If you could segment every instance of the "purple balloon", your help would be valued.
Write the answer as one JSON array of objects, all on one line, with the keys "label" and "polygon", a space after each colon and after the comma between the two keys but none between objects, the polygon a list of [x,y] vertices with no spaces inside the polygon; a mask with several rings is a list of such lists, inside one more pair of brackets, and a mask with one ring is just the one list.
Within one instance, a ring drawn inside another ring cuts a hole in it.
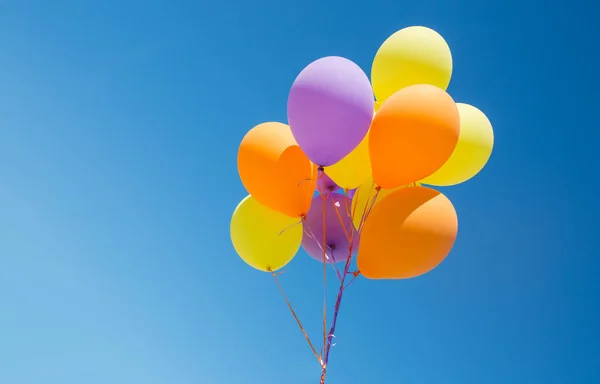
[{"label": "purple balloon", "polygon": [[354,196],[357,189],[358,188],[353,188],[355,189],[348,190],[347,194],[346,194],[348,198],[353,199]]},{"label": "purple balloon", "polygon": [[340,187],[326,174],[323,171],[319,171],[317,183],[316,188],[318,192],[326,194],[328,190],[329,191],[332,192],[337,191],[342,188]]},{"label": "purple balloon", "polygon": [[[304,222],[304,230],[302,242],[302,246],[309,255],[318,261],[323,262],[323,237],[325,234],[325,246],[328,262],[332,263],[345,262],[349,254],[350,244],[346,232],[350,236],[351,230],[353,240],[352,253],[356,252],[358,245],[358,234],[354,227],[351,217],[345,208],[351,206],[351,199],[340,193],[332,193],[329,197],[325,198],[319,196],[313,197],[312,204]],[[325,230],[323,227],[323,213],[325,214]],[[322,211],[325,205],[325,212]]]},{"label": "purple balloon", "polygon": [[342,57],[330,56],[316,60],[303,69],[293,83],[288,98],[287,112],[289,125],[298,144],[312,162],[321,166],[333,165],[350,153],[363,139],[368,131],[374,115],[374,100],[372,88],[367,76],[357,64]]}]

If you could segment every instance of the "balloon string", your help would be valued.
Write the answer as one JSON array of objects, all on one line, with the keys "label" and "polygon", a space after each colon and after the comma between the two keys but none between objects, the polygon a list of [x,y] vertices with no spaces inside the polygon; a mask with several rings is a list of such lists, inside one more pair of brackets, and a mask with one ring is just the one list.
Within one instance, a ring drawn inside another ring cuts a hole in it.
[{"label": "balloon string", "polygon": [[279,234],[280,235],[281,235],[286,231],[302,223],[302,220],[299,221],[283,229]]},{"label": "balloon string", "polygon": [[[315,241],[321,251],[323,251],[323,248],[320,241],[319,241],[314,233],[311,229],[309,225],[305,224],[304,229],[306,235]],[[334,263],[331,264],[339,279],[341,280],[341,272],[335,263],[335,258],[334,254],[333,249],[331,250],[333,261],[334,259]]]},{"label": "balloon string", "polygon": [[[365,214],[368,208],[368,201],[364,208],[362,214],[361,219],[359,222],[359,228],[360,230],[360,225],[365,218]],[[357,204],[353,204],[352,218],[354,219],[356,216],[356,211],[358,207],[358,205]],[[367,196],[370,195],[374,185],[373,181],[369,189]],[[364,186],[360,186],[356,189],[358,190],[354,193],[360,193],[362,187]],[[359,234],[361,233],[359,229]]]},{"label": "balloon string", "polygon": [[[339,312],[343,296],[344,290],[353,283],[360,274],[360,271],[352,272],[353,278],[346,287],[345,280],[349,273],[349,268],[351,263],[353,250],[353,244],[350,243],[348,254],[344,268],[344,274],[339,288],[334,310],[331,328],[328,335],[327,342],[324,352],[324,357],[321,378],[321,384],[325,383],[326,370],[332,345],[332,339],[335,335],[335,331]],[[369,204],[365,207],[360,224],[360,228],[361,230],[365,220],[373,206],[381,189],[377,186],[375,195]]]},{"label": "balloon string", "polygon": [[337,275],[339,280],[341,281],[342,277],[341,278],[341,273],[339,269],[336,264],[337,262],[336,258],[335,257],[335,248],[334,250],[332,247],[331,252],[333,263],[331,263],[333,268]]},{"label": "balloon string", "polygon": [[[356,213],[357,205],[358,198],[355,203],[354,199],[353,197],[352,209],[352,213],[351,216],[353,219],[353,221]],[[360,188],[361,190],[362,186],[359,186],[355,192],[355,196],[360,193]]]},{"label": "balloon string", "polygon": [[351,273],[349,273],[353,275],[353,277],[344,288],[344,290],[348,288],[357,278],[360,274],[360,271],[358,270],[356,271]]},{"label": "balloon string", "polygon": [[359,226],[359,231],[358,229],[359,234],[362,234],[362,230],[364,226],[364,224],[370,213],[378,197],[381,187],[375,187],[376,191],[370,203],[366,206],[361,219]]},{"label": "balloon string", "polygon": [[334,337],[336,328],[339,311],[343,295],[345,285],[345,281],[350,265],[352,258],[353,248],[351,243],[349,248],[348,255],[345,265],[344,269],[344,273],[340,285],[338,292],[333,315],[332,323],[331,327],[327,336],[327,342],[324,355],[323,366],[323,373],[326,373],[326,369],[328,362],[329,354],[331,350],[332,344],[332,338]]},{"label": "balloon string", "polygon": [[[341,274],[339,269],[337,266],[337,260],[335,257],[335,253],[334,255],[335,248],[326,245],[326,249],[330,249],[332,257],[333,263],[331,263],[331,264],[337,275],[341,282]],[[333,191],[329,190],[327,192],[327,198],[331,198],[332,192]],[[343,221],[342,223],[341,218],[338,212],[338,217],[343,227]],[[337,213],[337,207],[334,201],[334,209],[335,207]],[[324,212],[327,209],[323,208]],[[345,233],[345,228],[344,231]]]},{"label": "balloon string", "polygon": [[350,199],[344,199],[344,203],[345,209],[346,214],[350,217],[354,217],[351,214],[349,205],[348,204],[348,200],[352,200]]},{"label": "balloon string", "polygon": [[[326,343],[327,337],[326,333],[327,329],[327,266],[327,256],[326,249],[327,251],[326,236],[326,206],[325,201],[323,201],[322,208],[322,220],[323,236],[322,240],[323,256],[323,279],[324,289],[323,322],[323,345],[322,349],[324,353],[326,350]],[[325,196],[321,195],[321,199],[325,200]],[[343,282],[344,277],[342,277]]]},{"label": "balloon string", "polygon": [[313,353],[319,362],[320,365],[323,365],[322,359],[317,352],[310,339],[302,324],[292,306],[290,302],[284,292],[277,278],[277,273],[271,270],[270,271],[278,288],[290,310],[298,325],[309,345]]},{"label": "balloon string", "polygon": [[346,229],[345,224],[340,213],[338,209],[338,207],[334,202],[334,208],[345,235],[347,240],[350,242],[348,243],[352,243],[352,239],[347,230]]}]

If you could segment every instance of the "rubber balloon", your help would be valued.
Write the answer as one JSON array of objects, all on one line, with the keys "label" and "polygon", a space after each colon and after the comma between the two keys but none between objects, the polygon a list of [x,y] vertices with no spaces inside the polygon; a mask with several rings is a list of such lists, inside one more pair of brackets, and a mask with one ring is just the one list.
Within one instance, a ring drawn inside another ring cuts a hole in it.
[{"label": "rubber balloon", "polygon": [[238,204],[231,218],[230,227],[231,241],[236,251],[243,261],[254,268],[263,271],[275,271],[282,268],[292,260],[301,246],[302,236],[302,226],[298,220],[273,210],[262,205],[251,196],[247,196]]},{"label": "rubber balloon", "polygon": [[369,152],[371,160],[373,178],[376,184],[385,189],[391,189],[421,180],[437,171],[449,158],[457,144],[460,128],[460,120],[457,107],[451,96],[443,90],[431,85],[421,84],[411,86],[400,90],[382,104],[374,118],[369,135]]},{"label": "rubber balloon", "polygon": [[460,132],[457,145],[449,159],[440,169],[430,176],[422,180],[423,183],[439,186],[448,186],[460,184],[470,179],[476,175],[484,168],[490,157],[493,149],[494,141],[494,135],[492,126],[489,120],[484,113],[475,107],[467,104],[457,103],[460,119]]},{"label": "rubber balloon", "polygon": [[368,134],[362,141],[351,153],[335,164],[324,169],[330,177],[341,187],[347,189],[351,189],[356,188],[371,176],[371,164],[369,154],[369,145]]},{"label": "rubber balloon", "polygon": [[[414,186],[421,186],[420,182],[402,186],[394,189],[381,189],[377,194],[376,186],[371,178],[369,180],[357,188],[352,198],[352,205],[351,212],[353,219],[353,223],[356,229],[360,229],[360,224],[363,220],[365,212],[368,208],[373,206],[383,199],[386,196],[399,189]],[[376,195],[375,201],[373,201]]]},{"label": "rubber balloon", "polygon": [[356,251],[358,243],[358,235],[356,231],[353,227],[351,218],[346,208],[350,206],[351,202],[350,198],[340,193],[332,193],[329,197],[325,198],[318,196],[314,198],[312,203],[311,208],[304,221],[304,232],[302,242],[302,246],[309,255],[318,261],[323,262],[324,249],[329,263],[345,262],[350,249],[350,238],[352,238],[352,250]]},{"label": "rubber balloon", "polygon": [[448,198],[434,189],[424,187],[403,188],[385,197],[373,208],[363,228],[357,258],[357,264],[363,276],[370,279],[401,279],[412,278],[429,272],[441,263],[449,253],[454,245],[458,229],[458,220],[454,207]]},{"label": "rubber balloon", "polygon": [[372,65],[371,76],[375,96],[379,102],[383,102],[400,89],[417,84],[431,84],[446,91],[451,78],[453,66],[450,48],[442,36],[430,28],[419,26],[414,26],[400,30],[389,37],[381,46],[376,54]]},{"label": "rubber balloon", "polygon": [[287,110],[288,120],[295,139],[311,161],[320,166],[327,166],[335,164],[351,152],[363,139],[367,133],[373,116],[373,94],[369,79],[359,66],[347,59],[335,56],[330,56],[316,60],[303,69],[293,83],[288,98]]},{"label": "rubber balloon", "polygon": [[297,144],[288,125],[275,122],[267,122],[252,128],[244,137],[239,148],[237,162],[238,169],[241,180],[247,191],[261,204],[292,217],[301,217],[308,212],[316,182],[317,168],[307,157]]}]

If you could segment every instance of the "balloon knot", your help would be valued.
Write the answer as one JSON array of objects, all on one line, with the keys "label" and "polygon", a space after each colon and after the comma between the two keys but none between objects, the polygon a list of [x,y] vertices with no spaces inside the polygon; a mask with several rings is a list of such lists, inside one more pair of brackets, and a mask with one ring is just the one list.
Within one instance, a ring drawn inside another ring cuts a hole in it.
[{"label": "balloon knot", "polygon": [[382,187],[378,186],[374,189],[378,192],[382,189],[380,188]]},{"label": "balloon knot", "polygon": [[358,270],[357,270],[353,272],[353,276],[355,277],[359,276],[361,272]]},{"label": "balloon knot", "polygon": [[324,167],[322,166],[318,166],[318,171],[323,172],[324,172]]}]

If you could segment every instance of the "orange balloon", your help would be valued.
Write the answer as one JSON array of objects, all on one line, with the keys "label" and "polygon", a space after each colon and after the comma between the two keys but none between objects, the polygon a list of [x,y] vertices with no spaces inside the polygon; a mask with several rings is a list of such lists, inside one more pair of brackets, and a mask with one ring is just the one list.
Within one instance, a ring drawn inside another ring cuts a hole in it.
[{"label": "orange balloon", "polygon": [[358,268],[367,279],[403,279],[415,277],[429,272],[441,263],[453,247],[458,232],[458,221],[455,209],[449,199],[437,190],[425,187],[413,187],[398,190],[385,197],[373,207],[363,227],[357,258]]},{"label": "orange balloon", "polygon": [[317,167],[313,164],[299,147],[292,134],[290,127],[286,124],[275,122],[266,122],[256,126],[247,133],[240,144],[237,161],[238,171],[242,182],[248,193],[256,199],[260,204],[292,217],[301,217],[307,213],[310,207],[317,177]]},{"label": "orange balloon", "polygon": [[372,123],[369,134],[369,148],[374,182],[385,189],[391,189],[421,180],[437,171],[450,157],[458,141],[460,126],[460,121],[458,109],[452,97],[445,91],[432,85],[420,84],[401,89],[385,101],[378,110]]}]

